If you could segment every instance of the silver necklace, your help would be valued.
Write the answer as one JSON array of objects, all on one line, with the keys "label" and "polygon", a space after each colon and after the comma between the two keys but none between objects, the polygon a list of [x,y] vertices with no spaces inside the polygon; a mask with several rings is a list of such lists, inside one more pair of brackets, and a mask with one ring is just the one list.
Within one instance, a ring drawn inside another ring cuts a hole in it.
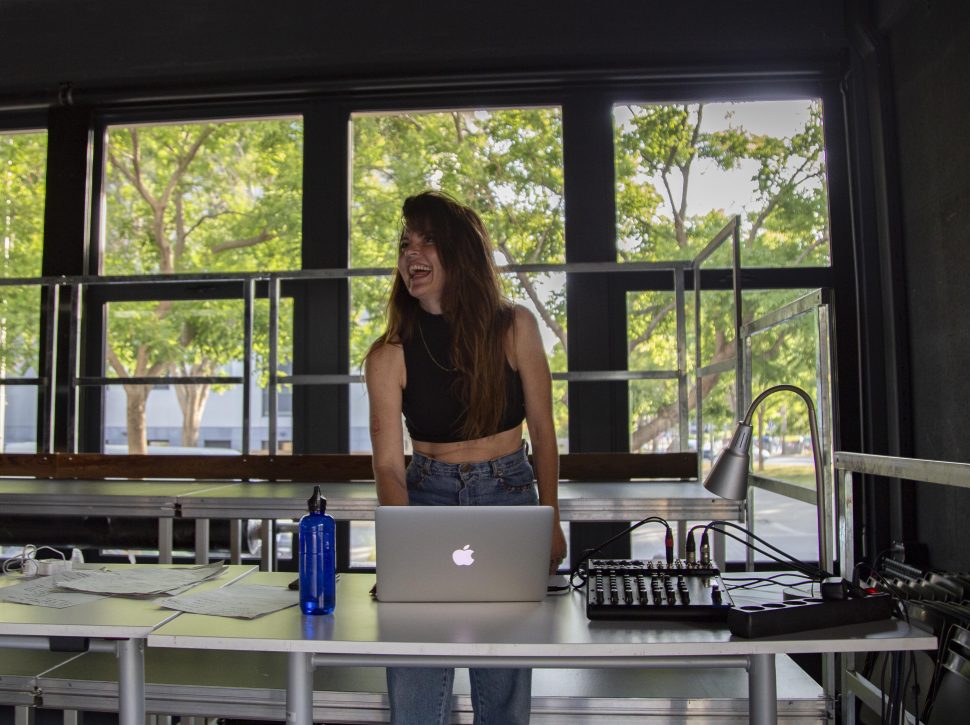
[{"label": "silver necklace", "polygon": [[430,350],[429,346],[427,345],[420,320],[418,320],[419,335],[420,335],[423,346],[432,362],[440,369],[445,372],[456,372],[458,368],[450,368],[443,365],[437,360]]}]

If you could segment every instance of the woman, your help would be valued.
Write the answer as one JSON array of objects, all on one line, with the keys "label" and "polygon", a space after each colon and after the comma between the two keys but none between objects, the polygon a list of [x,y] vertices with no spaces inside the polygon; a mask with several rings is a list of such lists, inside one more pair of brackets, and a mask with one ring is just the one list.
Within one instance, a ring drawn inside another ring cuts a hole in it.
[{"label": "woman", "polygon": [[[380,505],[550,505],[555,511],[550,573],[556,571],[567,550],[558,515],[558,453],[551,406],[551,378],[536,320],[529,311],[502,298],[488,234],[478,214],[443,193],[427,192],[407,198],[403,206],[404,228],[400,239],[398,269],[391,288],[386,332],[372,344],[364,363],[370,406],[370,428],[378,498]],[[392,723],[448,723],[454,670],[434,668],[387,668]],[[470,670],[472,699],[477,723],[528,723],[531,704],[531,671],[527,669],[482,669]],[[413,459],[405,471],[403,446],[402,413],[413,443]],[[534,474],[522,442],[523,420],[527,423],[535,460]]]}]

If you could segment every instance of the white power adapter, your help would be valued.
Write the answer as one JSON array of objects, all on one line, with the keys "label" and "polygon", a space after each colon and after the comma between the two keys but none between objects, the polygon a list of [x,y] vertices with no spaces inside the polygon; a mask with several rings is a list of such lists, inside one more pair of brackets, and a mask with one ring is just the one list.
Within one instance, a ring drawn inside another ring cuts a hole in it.
[{"label": "white power adapter", "polygon": [[44,559],[34,560],[36,565],[36,576],[46,576],[72,570],[72,562],[69,560],[53,559]]}]

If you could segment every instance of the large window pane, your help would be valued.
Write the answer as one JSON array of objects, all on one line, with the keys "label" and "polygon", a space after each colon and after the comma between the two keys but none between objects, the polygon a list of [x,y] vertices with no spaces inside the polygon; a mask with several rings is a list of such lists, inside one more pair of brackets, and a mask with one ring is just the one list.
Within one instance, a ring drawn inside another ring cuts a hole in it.
[{"label": "large window pane", "polygon": [[[163,446],[242,450],[243,387],[240,383],[204,382],[181,383],[171,378],[227,377],[240,378],[244,375],[243,302],[236,299],[116,302],[107,305],[106,376],[118,378],[159,378],[155,385],[135,384],[107,386],[104,440],[110,451],[122,443],[133,453]],[[265,452],[269,443],[268,378],[268,301],[261,297],[254,304],[253,364],[250,405],[250,440],[252,452]],[[277,374],[287,374],[292,358],[292,299],[280,300],[277,354]],[[279,453],[292,449],[292,414],[285,406],[292,387],[283,384],[278,387],[277,443]]]},{"label": "large window pane", "polygon": [[[808,489],[811,497],[815,496],[815,477],[807,406],[801,398],[791,393],[777,393],[766,398],[754,412],[752,422],[753,430],[752,471],[760,476],[783,481]],[[755,396],[773,385],[790,384],[800,387],[812,398],[817,410],[822,413],[818,390],[829,381],[822,381],[819,369],[819,322],[817,310],[810,310],[755,334],[750,338],[751,394]],[[765,490],[753,490],[756,532],[801,560],[814,561],[818,555],[816,510],[812,505]],[[820,421],[821,431],[829,430],[828,421]],[[773,533],[788,544],[784,546],[769,535]],[[779,292],[762,293],[765,298],[777,297]]]},{"label": "large window pane", "polygon": [[[41,273],[44,209],[46,185],[46,133],[40,132],[0,133],[0,279],[37,278]],[[33,451],[36,447],[36,409],[38,388],[34,385],[16,385],[11,382],[19,378],[34,378],[38,375],[41,296],[40,286],[16,285],[0,287],[0,379],[4,384],[0,384],[0,451]]]},{"label": "large window pane", "polygon": [[[6,380],[36,377],[39,365],[41,304],[43,291],[41,285],[20,285],[0,286],[0,378]],[[0,386],[1,393],[4,386]]]},{"label": "large window pane", "polygon": [[37,405],[39,389],[37,385],[10,385],[0,387],[0,400],[3,406],[2,425],[0,429],[2,436],[2,445],[0,445],[0,452],[11,453],[37,453]]},{"label": "large window pane", "polygon": [[39,276],[41,271],[42,248],[46,185],[47,134],[43,132],[0,133],[0,245],[0,278],[22,278]]},{"label": "large window pane", "polygon": [[353,122],[353,177],[351,223],[351,266],[356,267],[392,267],[396,260],[401,204],[407,196],[432,188],[445,191],[479,211],[499,252],[499,263],[564,262],[563,177],[561,114],[559,108],[463,110],[354,115]]},{"label": "large window pane", "polygon": [[[390,268],[396,264],[401,204],[407,196],[429,189],[442,189],[479,211],[494,241],[498,265],[565,262],[564,240],[561,114],[559,108],[527,108],[360,114],[353,116],[353,173],[350,266],[358,268]],[[566,371],[565,278],[560,274],[506,274],[501,275],[506,295],[531,309],[538,319],[553,371]],[[371,342],[383,331],[390,277],[352,277],[350,367],[357,370]],[[366,396],[351,394],[352,448],[370,450],[361,426],[366,425]],[[568,424],[563,384],[554,404],[558,436],[564,441]]]},{"label": "large window pane", "polygon": [[160,274],[225,271],[265,271],[295,269],[300,267],[303,127],[301,118],[223,122],[117,126],[108,128],[106,141],[105,216],[102,269],[105,274]]},{"label": "large window pane", "polygon": [[[131,454],[197,453],[206,455],[239,454],[242,450],[242,385],[160,384],[153,386],[107,386],[105,395],[104,453]],[[145,429],[145,447],[132,438],[131,431],[138,432],[141,426]],[[241,367],[231,366],[226,373],[241,375]],[[144,406],[140,411],[131,405],[140,400]],[[141,420],[132,421],[132,415],[141,415]]]},{"label": "large window pane", "polygon": [[795,100],[665,105],[629,104],[614,107],[618,259],[652,261],[692,259],[732,215],[742,216],[742,265],[767,267],[827,265],[830,259],[821,105],[818,100]]}]

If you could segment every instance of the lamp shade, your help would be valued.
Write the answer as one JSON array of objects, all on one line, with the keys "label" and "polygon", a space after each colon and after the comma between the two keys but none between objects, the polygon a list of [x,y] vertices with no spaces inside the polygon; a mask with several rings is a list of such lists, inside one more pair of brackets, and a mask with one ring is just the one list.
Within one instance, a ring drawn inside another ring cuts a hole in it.
[{"label": "lamp shade", "polygon": [[741,422],[735,432],[730,445],[721,452],[715,461],[703,485],[706,489],[723,498],[733,500],[741,500],[746,498],[748,472],[750,461],[750,448],[752,432],[751,426]]}]

